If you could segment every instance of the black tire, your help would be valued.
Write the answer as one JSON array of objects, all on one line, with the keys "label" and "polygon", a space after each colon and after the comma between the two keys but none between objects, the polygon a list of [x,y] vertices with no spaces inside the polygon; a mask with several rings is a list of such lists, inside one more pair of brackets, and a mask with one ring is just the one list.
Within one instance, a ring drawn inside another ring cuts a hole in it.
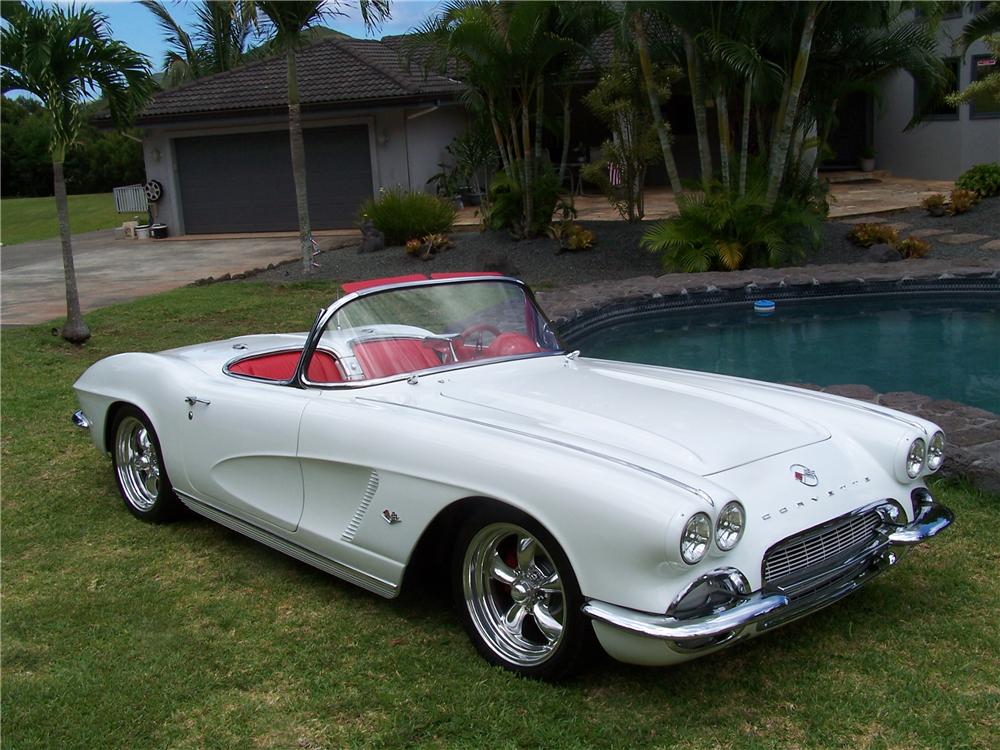
[{"label": "black tire", "polygon": [[[569,561],[553,537],[529,516],[504,506],[497,505],[468,519],[460,529],[452,555],[453,598],[463,624],[476,649],[490,663],[528,677],[551,680],[567,676],[579,667],[584,654],[590,651],[595,639],[592,626],[582,611],[583,597]],[[488,561],[499,559],[499,566]]]},{"label": "black tire", "polygon": [[132,405],[127,405],[118,409],[114,416],[111,435],[111,452],[116,482],[127,509],[135,516],[143,521],[159,523],[171,521],[179,516],[182,506],[175,494],[166,471],[158,438],[149,418],[144,412]]}]

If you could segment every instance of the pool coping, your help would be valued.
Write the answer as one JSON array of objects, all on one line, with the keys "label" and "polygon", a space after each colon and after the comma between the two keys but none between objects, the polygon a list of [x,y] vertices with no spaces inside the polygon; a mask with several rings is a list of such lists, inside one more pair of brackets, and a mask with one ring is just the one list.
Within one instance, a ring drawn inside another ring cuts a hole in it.
[{"label": "pool coping", "polygon": [[[724,273],[677,274],[593,283],[535,293],[539,302],[568,343],[590,329],[631,320],[659,312],[707,307],[746,305],[758,300],[822,299],[907,293],[980,293],[1000,295],[1000,252],[994,257],[976,258],[959,264],[945,259],[932,261],[926,259],[888,264],[852,264],[740,271]],[[916,414],[940,425],[949,439],[949,453],[940,475],[968,480],[978,489],[1000,495],[1000,415],[980,408],[910,392],[877,393],[866,385],[847,384],[824,387],[796,382],[798,387],[841,395]]]}]

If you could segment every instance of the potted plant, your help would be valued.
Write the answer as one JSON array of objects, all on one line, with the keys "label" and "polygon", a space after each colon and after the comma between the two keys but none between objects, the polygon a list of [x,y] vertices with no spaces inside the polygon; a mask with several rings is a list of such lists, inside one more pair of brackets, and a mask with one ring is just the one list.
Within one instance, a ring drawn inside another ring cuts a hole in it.
[{"label": "potted plant", "polygon": [[872,146],[867,146],[861,151],[860,166],[862,172],[872,172],[875,168],[875,152]]}]

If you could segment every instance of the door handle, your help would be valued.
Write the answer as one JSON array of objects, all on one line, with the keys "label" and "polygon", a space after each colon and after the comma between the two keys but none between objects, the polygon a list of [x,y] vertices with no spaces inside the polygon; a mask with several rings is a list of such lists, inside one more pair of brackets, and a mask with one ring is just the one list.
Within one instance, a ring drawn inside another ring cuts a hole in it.
[{"label": "door handle", "polygon": [[206,405],[210,405],[211,402],[208,400],[202,399],[195,396],[188,396],[184,399],[188,405],[193,406],[197,403],[200,403]]}]

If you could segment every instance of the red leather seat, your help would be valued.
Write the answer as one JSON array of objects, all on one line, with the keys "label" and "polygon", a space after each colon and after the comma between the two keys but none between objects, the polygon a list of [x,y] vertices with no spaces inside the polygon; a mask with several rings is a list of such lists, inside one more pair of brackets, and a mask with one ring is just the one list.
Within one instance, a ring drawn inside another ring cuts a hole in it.
[{"label": "red leather seat", "polygon": [[[291,379],[301,355],[301,350],[296,350],[252,356],[230,365],[229,369],[231,373],[275,381],[287,381]],[[307,372],[308,379],[317,383],[342,382],[344,378],[334,357],[327,352],[317,351],[312,357]]]},{"label": "red leather seat", "polygon": [[366,378],[373,379],[417,371],[439,366],[441,362],[434,350],[424,345],[422,339],[400,338],[393,338],[355,343],[352,349]]}]

